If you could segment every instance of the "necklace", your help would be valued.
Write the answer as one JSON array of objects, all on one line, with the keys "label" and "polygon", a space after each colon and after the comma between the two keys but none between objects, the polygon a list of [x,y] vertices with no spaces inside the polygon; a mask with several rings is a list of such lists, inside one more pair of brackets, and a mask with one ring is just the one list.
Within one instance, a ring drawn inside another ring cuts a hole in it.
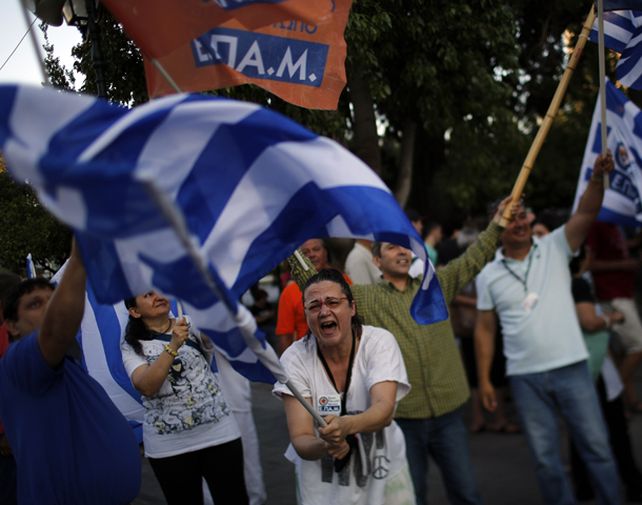
[{"label": "necklace", "polygon": [[[162,331],[160,332],[156,332],[159,334],[163,334],[167,333],[170,329],[172,325],[172,320],[170,317],[168,326]],[[152,331],[154,331],[153,329]]]}]

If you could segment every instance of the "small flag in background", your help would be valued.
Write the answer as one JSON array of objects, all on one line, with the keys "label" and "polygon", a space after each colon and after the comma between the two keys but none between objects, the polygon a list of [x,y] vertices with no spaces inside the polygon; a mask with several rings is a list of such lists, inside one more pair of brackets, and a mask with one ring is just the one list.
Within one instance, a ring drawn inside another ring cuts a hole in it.
[{"label": "small flag in background", "polygon": [[284,117],[253,104],[196,95],[175,95],[148,103],[131,111],[93,97],[62,93],[48,88],[0,85],[0,144],[12,175],[19,180],[28,179],[45,207],[74,229],[92,286],[100,302],[111,303],[153,289],[185,302],[185,310],[199,329],[210,336],[235,368],[249,378],[268,382],[285,377],[275,354],[258,330],[250,313],[236,302],[243,293],[307,239],[326,236],[364,238],[397,243],[413,250],[427,265],[422,285],[412,305],[412,315],[422,324],[446,319],[446,306],[422,241],[386,186],[366,165],[339,144],[316,135]]},{"label": "small flag in background", "polygon": [[37,277],[34,263],[32,257],[31,253],[29,253],[26,258],[26,272],[27,278],[31,279]]},{"label": "small flag in background", "polygon": [[[610,187],[606,191],[598,220],[634,227],[642,226],[642,111],[611,83],[607,81],[606,90],[608,136],[607,144],[614,157],[615,169],[610,175]],[[589,181],[595,160],[601,150],[601,129],[599,97],[594,110],[593,118],[586,146],[576,192],[574,207],[575,208]]]},{"label": "small flag in background", "polygon": [[[623,11],[604,12],[604,42],[606,47],[622,54],[616,68],[616,77],[624,86],[636,89],[642,89],[642,36],[642,11],[623,10]],[[590,33],[590,40],[597,43],[598,37],[598,26],[596,21]]]}]

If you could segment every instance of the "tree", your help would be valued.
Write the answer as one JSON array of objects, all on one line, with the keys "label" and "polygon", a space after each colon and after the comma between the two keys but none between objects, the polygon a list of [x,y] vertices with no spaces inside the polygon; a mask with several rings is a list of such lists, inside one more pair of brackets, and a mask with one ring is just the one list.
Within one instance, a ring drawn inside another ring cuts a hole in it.
[{"label": "tree", "polygon": [[[25,276],[26,258],[27,254],[31,253],[38,273],[47,276],[53,275],[64,261],[69,250],[70,236],[68,229],[55,220],[39,203],[33,191],[28,184],[20,185],[11,178],[8,172],[4,158],[0,155],[0,226],[0,267]],[[46,24],[41,23],[40,27],[44,34],[45,68],[53,86],[63,89],[73,89],[75,81],[73,73],[61,66],[60,61],[53,53],[53,47],[48,38]]]},{"label": "tree", "polygon": [[18,185],[7,173],[4,160],[0,157],[0,210],[0,267],[25,276],[25,263],[27,254],[31,253],[38,273],[50,276],[61,266],[68,254],[70,241],[70,232],[42,208],[30,187],[26,185]]}]

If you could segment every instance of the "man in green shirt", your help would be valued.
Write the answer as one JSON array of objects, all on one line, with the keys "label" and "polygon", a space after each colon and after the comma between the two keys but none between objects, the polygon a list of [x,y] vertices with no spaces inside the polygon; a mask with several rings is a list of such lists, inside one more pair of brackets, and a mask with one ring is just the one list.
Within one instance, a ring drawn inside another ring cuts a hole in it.
[{"label": "man in green shirt", "polygon": [[[481,504],[470,460],[466,428],[462,418],[462,406],[469,397],[469,388],[450,320],[428,325],[419,325],[410,314],[411,303],[421,284],[421,278],[414,279],[407,274],[411,263],[411,251],[400,246],[386,242],[373,244],[373,255],[375,263],[381,271],[383,279],[375,285],[353,285],[352,289],[358,312],[366,324],[385,328],[395,336],[401,349],[412,388],[410,392],[398,405],[395,417],[406,438],[407,454],[418,505],[427,504],[427,486],[428,454],[432,456],[441,471],[450,502],[456,504]],[[495,218],[463,255],[436,272],[447,304],[494,256],[502,228],[499,224],[501,213],[511,199],[507,198],[501,204]],[[309,265],[306,269],[292,257],[289,261],[295,279],[300,284],[317,271]]]}]

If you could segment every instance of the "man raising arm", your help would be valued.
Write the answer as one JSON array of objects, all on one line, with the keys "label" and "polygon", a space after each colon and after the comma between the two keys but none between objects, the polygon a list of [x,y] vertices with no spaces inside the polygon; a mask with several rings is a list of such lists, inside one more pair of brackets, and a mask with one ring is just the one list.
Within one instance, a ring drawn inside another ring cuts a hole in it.
[{"label": "man raising arm", "polygon": [[51,505],[101,504],[112,505],[128,503],[137,495],[140,483],[140,455],[132,430],[98,383],[86,374],[80,365],[65,354],[73,344],[82,318],[85,295],[85,271],[76,247],[72,245],[72,254],[57,290],[46,280],[40,278],[23,281],[6,297],[4,312],[13,341],[6,354],[0,361],[0,415],[5,425],[6,434],[15,455],[18,479],[18,502]]}]

